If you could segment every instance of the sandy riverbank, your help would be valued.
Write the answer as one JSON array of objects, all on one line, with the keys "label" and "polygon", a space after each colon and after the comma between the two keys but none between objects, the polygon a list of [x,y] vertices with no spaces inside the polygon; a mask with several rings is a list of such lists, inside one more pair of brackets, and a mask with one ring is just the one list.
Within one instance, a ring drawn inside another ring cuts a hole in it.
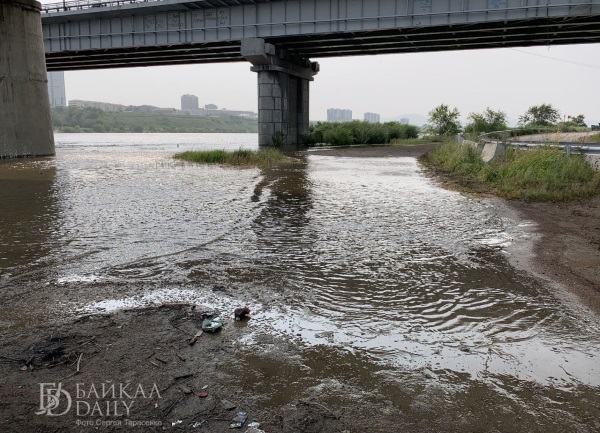
[{"label": "sandy riverbank", "polygon": [[532,254],[525,252],[520,256],[514,255],[513,265],[533,273],[537,276],[561,286],[570,293],[576,295],[581,305],[600,315],[600,197],[581,202],[563,203],[530,203],[519,201],[504,202],[516,212],[519,218],[534,222],[533,231],[533,246],[523,245],[519,249],[529,249]]}]

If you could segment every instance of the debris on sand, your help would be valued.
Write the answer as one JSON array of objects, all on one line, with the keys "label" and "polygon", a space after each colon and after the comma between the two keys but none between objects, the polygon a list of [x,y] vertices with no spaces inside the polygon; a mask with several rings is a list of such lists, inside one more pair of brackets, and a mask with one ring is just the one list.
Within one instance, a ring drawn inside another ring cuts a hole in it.
[{"label": "debris on sand", "polygon": [[245,412],[238,412],[232,419],[229,424],[229,427],[233,429],[236,428],[242,428],[245,423],[248,417],[247,413]]},{"label": "debris on sand", "polygon": [[214,313],[203,313],[202,316],[203,317],[202,328],[203,331],[213,333],[220,329],[223,325],[221,319]]},{"label": "debris on sand", "polygon": [[244,307],[240,307],[235,309],[234,312],[235,320],[241,320],[245,318],[249,317],[250,309],[250,308],[246,306]]}]

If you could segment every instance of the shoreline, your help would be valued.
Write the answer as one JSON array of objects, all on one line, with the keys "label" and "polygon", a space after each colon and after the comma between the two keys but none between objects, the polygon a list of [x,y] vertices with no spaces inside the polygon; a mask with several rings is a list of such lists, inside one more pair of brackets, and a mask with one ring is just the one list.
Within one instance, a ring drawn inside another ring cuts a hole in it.
[{"label": "shoreline", "polygon": [[505,201],[498,206],[504,216],[516,215],[518,221],[531,221],[535,224],[527,231],[531,236],[529,240],[520,240],[514,245],[508,248],[511,265],[549,283],[564,292],[567,302],[574,300],[578,305],[594,313],[597,318],[600,314],[600,197],[581,202],[565,203],[531,203],[516,201]]}]

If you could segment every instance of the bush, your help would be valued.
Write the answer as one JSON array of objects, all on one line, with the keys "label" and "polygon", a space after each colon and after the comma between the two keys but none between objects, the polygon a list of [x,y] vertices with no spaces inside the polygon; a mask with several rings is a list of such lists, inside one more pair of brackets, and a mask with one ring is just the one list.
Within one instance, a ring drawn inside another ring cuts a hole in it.
[{"label": "bush", "polygon": [[403,139],[416,138],[418,135],[418,127],[411,125],[404,125],[397,122],[389,122],[381,124],[362,121],[354,121],[341,123],[320,122],[310,127],[308,136],[303,137],[303,143],[308,146],[319,144],[323,144],[336,146],[343,145],[366,144],[388,144],[394,139]]}]

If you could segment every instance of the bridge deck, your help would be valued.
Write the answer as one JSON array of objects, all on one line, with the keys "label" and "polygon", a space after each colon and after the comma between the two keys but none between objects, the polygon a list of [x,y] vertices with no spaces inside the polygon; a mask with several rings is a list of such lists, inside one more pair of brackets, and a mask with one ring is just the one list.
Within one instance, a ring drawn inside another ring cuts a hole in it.
[{"label": "bridge deck", "polygon": [[94,7],[86,0],[87,7],[72,6],[68,11],[45,13],[42,18],[48,70],[59,70],[241,61],[240,42],[243,38],[260,37],[299,56],[313,58],[357,55],[545,45],[595,43],[600,42],[600,1],[546,0],[542,3],[537,0],[314,0],[253,1],[249,0],[215,0],[207,1],[167,0],[143,2],[126,0],[104,1],[101,7]]}]

